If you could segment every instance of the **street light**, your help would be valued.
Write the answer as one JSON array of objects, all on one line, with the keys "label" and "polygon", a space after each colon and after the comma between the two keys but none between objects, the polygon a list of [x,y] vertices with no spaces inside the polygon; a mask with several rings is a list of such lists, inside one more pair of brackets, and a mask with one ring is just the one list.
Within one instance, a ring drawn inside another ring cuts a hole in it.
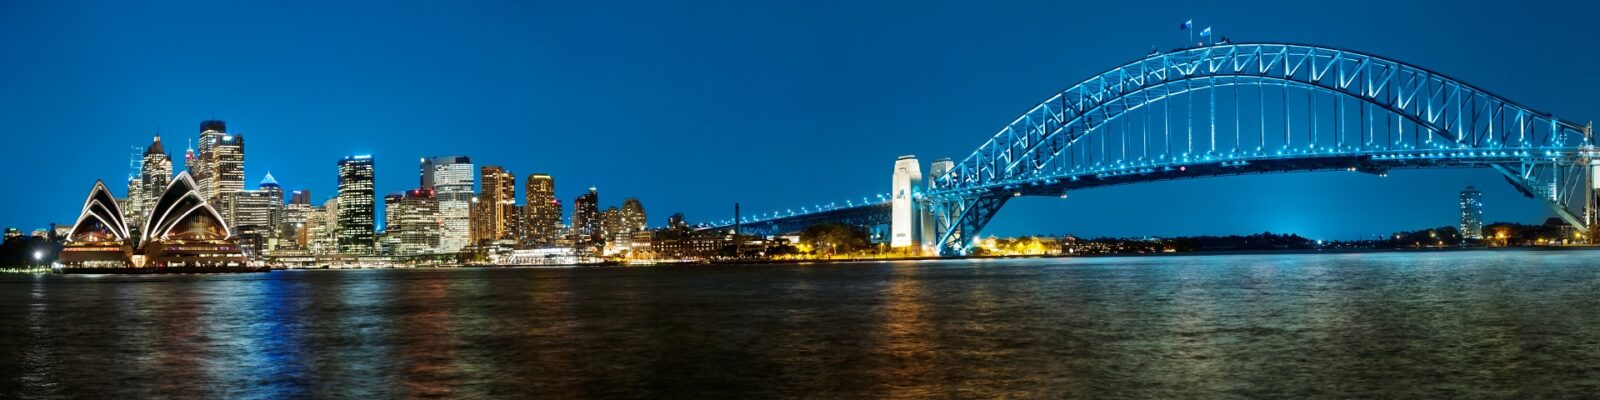
[{"label": "street light", "polygon": [[38,250],[36,250],[33,255],[35,257],[33,257],[35,262],[35,266],[36,268],[41,261],[42,261],[43,255],[44,255],[42,251]]}]

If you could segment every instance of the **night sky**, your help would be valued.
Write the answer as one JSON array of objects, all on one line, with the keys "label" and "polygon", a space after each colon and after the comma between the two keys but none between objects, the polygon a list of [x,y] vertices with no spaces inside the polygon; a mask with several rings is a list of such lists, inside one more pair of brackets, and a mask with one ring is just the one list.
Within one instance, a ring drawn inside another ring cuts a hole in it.
[{"label": "night sky", "polygon": [[[478,165],[499,164],[518,174],[518,196],[527,173],[552,173],[564,203],[597,185],[603,207],[639,196],[656,226],[677,210],[693,221],[727,218],[735,201],[752,213],[888,192],[892,162],[901,154],[961,159],[1009,121],[1060,89],[1160,48],[1174,48],[1187,40],[1177,25],[1187,19],[1237,41],[1313,43],[1359,50],[1430,68],[1571,121],[1586,122],[1600,115],[1600,39],[1594,2],[1388,2],[1140,2],[1132,9],[1115,2],[929,2],[797,1],[786,4],[669,2],[265,2],[0,2],[0,133],[7,138],[0,225],[27,229],[72,222],[93,181],[101,178],[122,195],[131,145],[146,145],[158,128],[175,160],[204,119],[222,119],[247,141],[247,188],[270,170],[286,190],[309,189],[318,203],[335,193],[336,162],[342,155],[373,154],[379,194],[417,187],[420,156],[469,155]],[[1075,192],[1070,198],[1028,198],[1010,203],[984,234],[1168,235],[1297,232],[1318,239],[1347,239],[1390,231],[1456,224],[1457,191],[1470,183],[1484,190],[1488,221],[1540,222],[1551,214],[1539,203],[1522,197],[1492,170],[1400,170],[1384,178],[1350,172],[1282,174],[1167,182]]]}]

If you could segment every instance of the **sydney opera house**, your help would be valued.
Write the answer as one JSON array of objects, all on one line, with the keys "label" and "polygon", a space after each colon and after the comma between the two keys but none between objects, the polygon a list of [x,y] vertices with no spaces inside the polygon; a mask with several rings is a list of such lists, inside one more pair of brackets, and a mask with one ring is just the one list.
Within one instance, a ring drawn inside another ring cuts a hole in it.
[{"label": "sydney opera house", "polygon": [[120,206],[103,182],[97,181],[86,199],[81,212],[68,237],[60,258],[64,272],[98,273],[225,272],[263,271],[262,267],[251,267],[220,214],[199,195],[192,177],[185,171],[170,182],[144,217],[143,227],[129,227]]}]

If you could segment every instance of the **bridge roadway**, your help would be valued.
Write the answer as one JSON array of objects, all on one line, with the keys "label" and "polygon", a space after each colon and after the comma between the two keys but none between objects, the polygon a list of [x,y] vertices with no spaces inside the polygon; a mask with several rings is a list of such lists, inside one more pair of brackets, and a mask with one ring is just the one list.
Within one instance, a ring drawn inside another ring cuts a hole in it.
[{"label": "bridge roadway", "polygon": [[[1010,123],[946,171],[933,171],[925,187],[907,197],[932,217],[937,238],[928,238],[942,255],[965,255],[981,230],[1009,199],[1020,196],[1060,196],[1069,191],[1166,180],[1263,173],[1344,170],[1381,174],[1394,168],[1494,168],[1522,193],[1541,200],[1568,223],[1584,231],[1595,224],[1595,151],[1592,124],[1580,125],[1522,105],[1434,71],[1366,53],[1329,47],[1297,44],[1252,43],[1212,45],[1153,54],[1109,70],[1056,93]],[[814,222],[888,223],[890,206],[887,201],[798,213],[780,214],[762,221],[762,232],[794,231]]]}]

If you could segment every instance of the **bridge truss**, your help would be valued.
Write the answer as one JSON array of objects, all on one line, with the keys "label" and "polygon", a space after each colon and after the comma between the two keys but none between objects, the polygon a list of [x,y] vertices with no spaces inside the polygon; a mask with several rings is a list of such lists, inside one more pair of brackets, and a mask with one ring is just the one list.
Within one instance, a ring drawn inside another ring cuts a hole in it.
[{"label": "bridge truss", "polygon": [[1571,225],[1586,230],[1596,219],[1589,175],[1594,153],[1592,126],[1570,123],[1433,71],[1368,54],[1320,46],[1263,43],[1214,45],[1155,54],[1109,70],[1057,93],[1013,121],[943,175],[935,177],[920,199],[934,215],[940,255],[966,254],[976,236],[1010,198],[1021,196],[1060,196],[1071,190],[1153,181],[1270,172],[1345,170],[1382,174],[1393,168],[1492,167],[1523,193],[1542,200]]}]

